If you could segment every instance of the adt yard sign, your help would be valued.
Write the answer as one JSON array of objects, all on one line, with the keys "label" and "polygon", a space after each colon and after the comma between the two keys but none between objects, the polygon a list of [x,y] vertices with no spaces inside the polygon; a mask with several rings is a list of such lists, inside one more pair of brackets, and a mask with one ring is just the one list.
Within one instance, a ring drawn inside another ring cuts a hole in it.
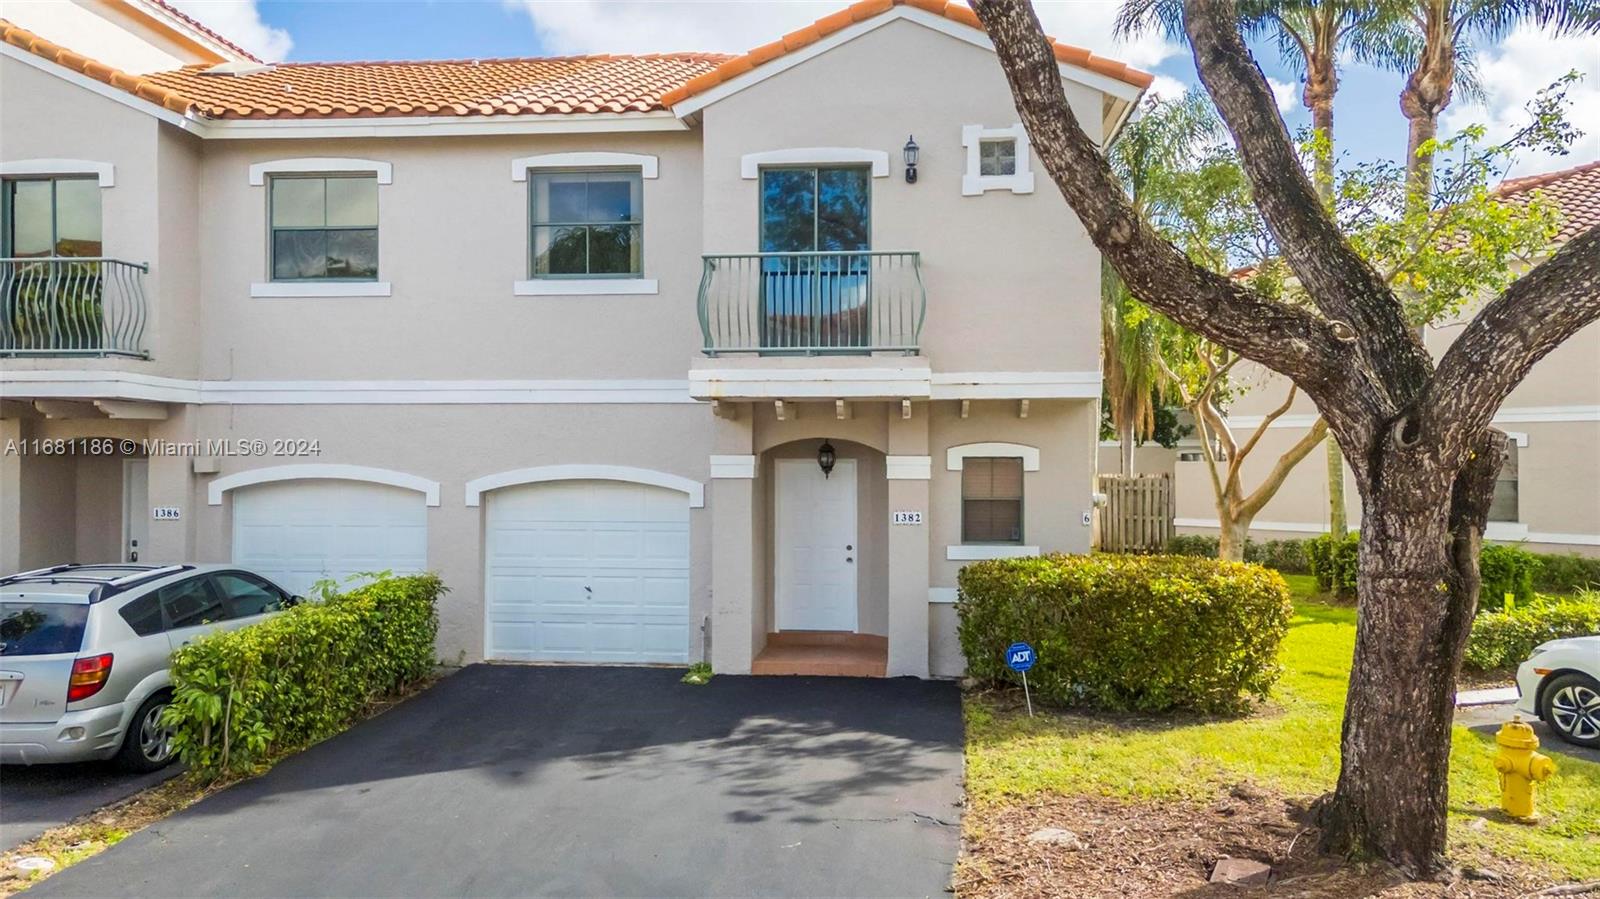
[{"label": "adt yard sign", "polygon": [[1033,648],[1025,642],[1017,642],[1010,645],[1006,652],[1006,662],[1010,668],[1020,673],[1025,673],[1033,667],[1036,660]]},{"label": "adt yard sign", "polygon": [[1026,673],[1033,667],[1036,661],[1036,655],[1034,649],[1028,644],[1024,642],[1015,642],[1009,646],[1006,652],[1006,662],[1009,667],[1021,674],[1025,692],[1025,699],[1030,717],[1033,715],[1031,705],[1031,691],[1029,690]]}]

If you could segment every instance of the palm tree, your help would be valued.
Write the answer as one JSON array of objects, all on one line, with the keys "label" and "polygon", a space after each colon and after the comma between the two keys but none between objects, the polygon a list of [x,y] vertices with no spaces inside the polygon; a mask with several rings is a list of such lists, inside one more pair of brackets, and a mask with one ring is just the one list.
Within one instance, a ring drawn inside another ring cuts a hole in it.
[{"label": "palm tree", "polygon": [[[1165,320],[1143,309],[1108,265],[1102,267],[1102,367],[1112,420],[1119,437],[1122,474],[1131,476],[1136,441],[1149,438],[1155,430],[1155,407],[1169,384],[1159,357]],[[1201,146],[1215,137],[1219,127],[1213,111],[1198,93],[1188,93],[1174,101],[1155,98],[1147,101],[1110,150],[1108,159],[1136,207],[1146,214],[1151,189],[1160,178],[1197,153]]]},{"label": "palm tree", "polygon": [[1409,122],[1407,165],[1409,196],[1415,203],[1425,203],[1433,190],[1433,147],[1440,117],[1459,86],[1470,96],[1479,93],[1474,75],[1474,43],[1499,41],[1524,22],[1548,29],[1558,35],[1600,32],[1600,0],[1386,0],[1380,38],[1366,43],[1365,61],[1407,75],[1406,84],[1400,95],[1400,109]]},{"label": "palm tree", "polygon": [[[1273,37],[1285,62],[1303,78],[1302,103],[1311,113],[1314,137],[1313,180],[1319,199],[1332,209],[1334,193],[1333,104],[1338,88],[1338,56],[1347,49],[1364,62],[1384,55],[1391,47],[1383,40],[1399,33],[1392,23],[1394,11],[1371,3],[1346,0],[1243,0],[1238,7],[1242,28],[1247,35]],[[1170,39],[1185,39],[1181,0],[1126,0],[1116,19],[1117,34],[1125,36],[1158,29]],[[1343,459],[1336,441],[1327,440],[1326,448],[1330,530],[1338,537],[1347,533]]]}]

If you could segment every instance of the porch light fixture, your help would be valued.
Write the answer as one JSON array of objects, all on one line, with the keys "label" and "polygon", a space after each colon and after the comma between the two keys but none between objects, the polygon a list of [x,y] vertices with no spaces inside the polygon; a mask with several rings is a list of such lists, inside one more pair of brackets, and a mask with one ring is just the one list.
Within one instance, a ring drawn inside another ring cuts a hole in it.
[{"label": "porch light fixture", "polygon": [[904,146],[903,153],[905,168],[905,180],[908,184],[917,182],[917,167],[919,155],[919,148],[913,136],[908,136],[908,140]]},{"label": "porch light fixture", "polygon": [[832,444],[825,439],[818,449],[817,461],[826,479],[830,476],[836,461],[836,452]]}]

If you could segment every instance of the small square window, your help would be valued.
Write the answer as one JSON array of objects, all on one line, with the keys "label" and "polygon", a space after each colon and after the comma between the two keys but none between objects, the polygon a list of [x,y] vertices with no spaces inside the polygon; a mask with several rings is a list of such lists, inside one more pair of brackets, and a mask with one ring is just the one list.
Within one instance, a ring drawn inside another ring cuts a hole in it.
[{"label": "small square window", "polygon": [[377,178],[372,176],[340,176],[318,177],[278,176],[270,181],[271,267],[273,281],[322,280],[376,280],[378,259]]},{"label": "small square window", "polygon": [[530,177],[530,215],[532,274],[533,278],[636,276],[642,273],[642,173],[638,171],[598,171],[544,172]]},{"label": "small square window", "polygon": [[1021,458],[1001,457],[997,458],[968,458],[964,460],[962,474],[962,543],[1022,543],[1023,464]]},{"label": "small square window", "polygon": [[979,151],[980,176],[1008,176],[1016,174],[1016,149],[1017,143],[1014,138],[980,140]]}]

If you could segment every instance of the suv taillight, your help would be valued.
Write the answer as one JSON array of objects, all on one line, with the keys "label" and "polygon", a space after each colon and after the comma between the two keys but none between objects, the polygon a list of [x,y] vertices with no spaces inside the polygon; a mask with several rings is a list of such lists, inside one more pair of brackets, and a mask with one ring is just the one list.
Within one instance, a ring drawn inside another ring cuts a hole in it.
[{"label": "suv taillight", "polygon": [[98,692],[105,686],[112,668],[113,656],[110,652],[96,656],[76,658],[73,663],[69,683],[67,702],[74,702],[89,698]]}]

